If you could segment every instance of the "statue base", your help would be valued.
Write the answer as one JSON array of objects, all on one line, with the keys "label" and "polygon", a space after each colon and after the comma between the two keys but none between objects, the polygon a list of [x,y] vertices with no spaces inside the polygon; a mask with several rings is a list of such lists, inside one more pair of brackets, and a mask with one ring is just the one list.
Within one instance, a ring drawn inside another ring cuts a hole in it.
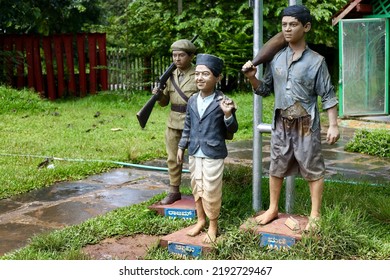
[{"label": "statue base", "polygon": [[177,255],[181,257],[191,257],[195,258],[200,256],[211,251],[213,246],[210,244],[202,243],[206,235],[206,232],[202,232],[198,235],[193,237],[185,234],[192,229],[195,225],[193,225],[175,232],[171,234],[165,236],[160,239],[160,246],[167,248],[169,253]]},{"label": "statue base", "polygon": [[[283,213],[279,213],[278,218],[265,225],[258,225],[256,222],[254,217],[249,219],[242,225],[240,227],[241,230],[249,230],[254,232],[260,235],[260,247],[267,247],[272,249],[283,250],[288,249],[292,246],[298,241],[301,240],[303,231],[308,223],[308,218],[304,216],[294,215]],[[257,214],[260,215],[265,211],[263,211]]]},{"label": "statue base", "polygon": [[182,195],[181,199],[171,204],[163,205],[156,203],[148,207],[150,209],[156,211],[159,215],[166,216],[171,218],[192,219],[196,218],[196,211],[194,199],[192,195]]}]

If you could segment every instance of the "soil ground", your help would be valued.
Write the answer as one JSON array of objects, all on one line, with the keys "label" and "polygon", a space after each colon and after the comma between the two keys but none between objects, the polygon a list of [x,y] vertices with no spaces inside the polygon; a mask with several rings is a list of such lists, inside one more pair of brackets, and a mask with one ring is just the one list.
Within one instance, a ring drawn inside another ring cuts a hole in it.
[{"label": "soil ground", "polygon": [[135,236],[116,238],[108,238],[104,240],[97,244],[92,245],[88,245],[83,248],[83,252],[88,255],[90,259],[95,260],[142,260],[146,254],[147,250],[158,245],[160,236],[155,236],[140,234]]}]

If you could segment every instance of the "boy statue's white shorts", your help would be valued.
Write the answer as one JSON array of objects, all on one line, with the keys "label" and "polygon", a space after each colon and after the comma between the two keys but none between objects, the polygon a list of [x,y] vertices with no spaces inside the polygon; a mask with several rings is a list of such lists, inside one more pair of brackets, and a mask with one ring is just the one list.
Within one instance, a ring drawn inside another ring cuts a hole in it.
[{"label": "boy statue's white shorts", "polygon": [[221,206],[222,196],[222,182],[224,166],[224,159],[216,159],[204,158],[189,156],[189,168],[191,175],[191,183],[192,191],[195,201],[202,199],[203,208],[206,214],[209,219],[217,219],[219,215]]}]

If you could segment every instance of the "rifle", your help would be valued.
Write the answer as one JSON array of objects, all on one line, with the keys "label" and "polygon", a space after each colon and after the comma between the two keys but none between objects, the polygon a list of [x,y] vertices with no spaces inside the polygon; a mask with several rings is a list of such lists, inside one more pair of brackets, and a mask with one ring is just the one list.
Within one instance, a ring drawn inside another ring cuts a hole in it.
[{"label": "rifle", "polygon": [[[166,70],[159,78],[158,80],[157,93],[152,96],[147,102],[139,111],[136,115],[140,125],[143,129],[145,127],[147,122],[156,102],[160,97],[166,85],[166,83],[169,78],[173,72],[177,67],[174,63],[171,63],[171,64]],[[199,35],[195,35],[190,42],[194,42],[198,36]]]}]

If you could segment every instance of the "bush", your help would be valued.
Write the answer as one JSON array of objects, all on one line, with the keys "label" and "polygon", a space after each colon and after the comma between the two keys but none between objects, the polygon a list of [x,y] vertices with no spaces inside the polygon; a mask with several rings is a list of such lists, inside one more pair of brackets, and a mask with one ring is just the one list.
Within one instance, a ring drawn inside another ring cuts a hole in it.
[{"label": "bush", "polygon": [[371,155],[373,156],[388,157],[390,158],[390,134],[388,130],[384,129],[380,129],[370,130],[363,129],[357,131],[354,136],[345,146],[345,150],[349,152],[356,152]]}]

